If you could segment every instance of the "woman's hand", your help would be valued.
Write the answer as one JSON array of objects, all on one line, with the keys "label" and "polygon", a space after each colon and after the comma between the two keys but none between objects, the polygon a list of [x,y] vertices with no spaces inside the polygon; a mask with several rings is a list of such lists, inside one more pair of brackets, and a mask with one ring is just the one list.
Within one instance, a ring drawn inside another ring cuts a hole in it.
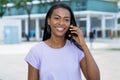
[{"label": "woman's hand", "polygon": [[80,45],[81,45],[82,48],[85,56],[81,61],[80,64],[82,70],[87,80],[100,80],[100,72],[98,67],[95,61],[94,60],[94,59],[91,54],[85,42],[84,38],[83,33],[79,27],[76,27],[71,25],[70,28],[71,33],[77,34],[77,36],[73,36],[73,39]]},{"label": "woman's hand", "polygon": [[71,33],[78,35],[76,36],[73,35],[72,37],[79,45],[84,46],[85,44],[85,42],[82,30],[78,27],[71,25],[70,24],[70,29]]}]

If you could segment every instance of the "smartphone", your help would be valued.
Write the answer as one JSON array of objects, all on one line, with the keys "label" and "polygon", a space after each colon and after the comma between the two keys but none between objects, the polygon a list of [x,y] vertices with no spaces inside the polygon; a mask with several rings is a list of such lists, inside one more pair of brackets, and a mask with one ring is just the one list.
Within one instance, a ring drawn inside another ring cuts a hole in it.
[{"label": "smartphone", "polygon": [[[70,30],[68,30],[66,35],[67,35],[69,40],[73,42],[79,49],[83,51],[82,47],[80,47],[82,46],[78,44],[73,38],[73,36],[77,37],[78,35],[73,33],[72,34]],[[72,36],[69,36],[70,35]]]},{"label": "smartphone", "polygon": [[74,37],[77,37],[78,35],[74,33],[71,33],[70,29],[68,29],[67,34],[66,34],[70,40],[71,39]]}]

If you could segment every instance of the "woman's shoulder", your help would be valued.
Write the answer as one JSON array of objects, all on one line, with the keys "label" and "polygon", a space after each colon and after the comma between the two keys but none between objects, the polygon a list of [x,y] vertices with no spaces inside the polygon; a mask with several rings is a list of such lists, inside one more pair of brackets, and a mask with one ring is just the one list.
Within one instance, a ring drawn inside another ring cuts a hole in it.
[{"label": "woman's shoulder", "polygon": [[72,47],[72,50],[80,50],[81,52],[82,49],[80,45],[76,42],[72,40],[68,40],[68,45],[71,49]]},{"label": "woman's shoulder", "polygon": [[30,48],[32,49],[30,50],[38,50],[42,49],[44,45],[45,45],[43,41],[41,41]]},{"label": "woman's shoulder", "polygon": [[75,45],[73,41],[71,40],[67,40],[67,45],[71,47],[75,47]]}]

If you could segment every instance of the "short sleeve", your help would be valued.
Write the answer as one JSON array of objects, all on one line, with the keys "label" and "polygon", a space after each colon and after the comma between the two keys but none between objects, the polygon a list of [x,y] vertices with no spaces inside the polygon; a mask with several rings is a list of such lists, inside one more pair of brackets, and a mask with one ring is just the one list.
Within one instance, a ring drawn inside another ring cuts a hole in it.
[{"label": "short sleeve", "polygon": [[36,51],[33,47],[29,52],[25,58],[25,61],[34,67],[34,68],[39,69],[40,67],[40,58],[37,51]]},{"label": "short sleeve", "polygon": [[85,55],[84,54],[82,50],[77,47],[78,44],[77,44],[73,42],[71,43],[70,41],[69,44],[71,44],[72,48],[75,52],[76,54],[77,52],[77,57],[79,62],[82,60]]},{"label": "short sleeve", "polygon": [[84,55],[83,51],[79,50],[78,55],[79,63],[85,55]]}]

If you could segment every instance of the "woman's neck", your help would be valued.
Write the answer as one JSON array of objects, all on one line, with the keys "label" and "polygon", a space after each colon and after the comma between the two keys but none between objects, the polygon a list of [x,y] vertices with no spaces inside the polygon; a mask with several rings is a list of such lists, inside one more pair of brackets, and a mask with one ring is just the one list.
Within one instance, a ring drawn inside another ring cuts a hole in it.
[{"label": "woman's neck", "polygon": [[61,48],[65,45],[66,41],[66,39],[64,38],[57,38],[51,37],[51,38],[46,41],[45,41],[50,47],[55,48]]}]

